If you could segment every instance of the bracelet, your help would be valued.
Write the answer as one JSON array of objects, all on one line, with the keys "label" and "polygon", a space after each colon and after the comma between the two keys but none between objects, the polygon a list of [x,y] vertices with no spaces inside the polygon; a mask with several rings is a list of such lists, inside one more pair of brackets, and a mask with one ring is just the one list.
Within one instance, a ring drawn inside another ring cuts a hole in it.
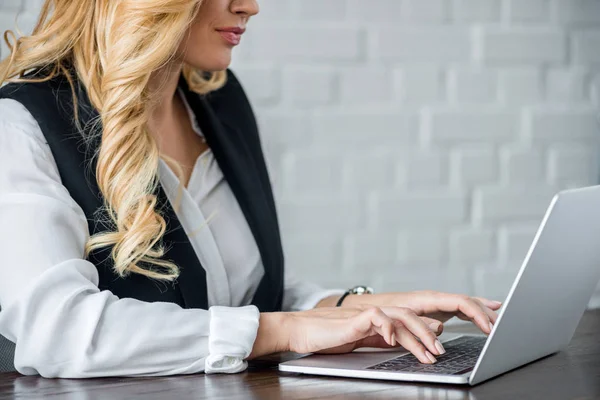
[{"label": "bracelet", "polygon": [[348,290],[341,296],[336,304],[336,307],[340,307],[341,306],[343,301],[351,292],[352,291]]},{"label": "bracelet", "polygon": [[368,294],[373,294],[374,292],[372,288],[365,286],[357,286],[350,289],[349,289],[341,296],[336,305],[336,307],[341,307],[342,303],[347,296],[351,294],[359,295]]}]

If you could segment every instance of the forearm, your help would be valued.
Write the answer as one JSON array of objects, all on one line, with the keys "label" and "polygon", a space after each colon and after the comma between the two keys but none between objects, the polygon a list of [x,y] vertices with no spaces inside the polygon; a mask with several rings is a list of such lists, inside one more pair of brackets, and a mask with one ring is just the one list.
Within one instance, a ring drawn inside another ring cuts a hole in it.
[{"label": "forearm", "polygon": [[250,360],[266,355],[281,352],[289,351],[289,313],[281,312],[275,312],[271,313],[260,313],[259,325],[255,342],[251,353],[247,359]]}]

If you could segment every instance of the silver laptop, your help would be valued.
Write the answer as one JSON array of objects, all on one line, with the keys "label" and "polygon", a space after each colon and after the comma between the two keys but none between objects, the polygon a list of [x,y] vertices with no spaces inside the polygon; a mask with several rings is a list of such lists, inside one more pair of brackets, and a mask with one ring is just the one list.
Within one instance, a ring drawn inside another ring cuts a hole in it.
[{"label": "silver laptop", "polygon": [[443,341],[447,352],[437,357],[438,363],[431,365],[422,364],[410,353],[396,351],[358,351],[342,355],[311,355],[278,365],[281,371],[333,376],[376,379],[462,384],[474,385],[533,361],[565,349],[570,341],[600,278],[600,186],[561,191],[553,199],[543,219],[489,337],[473,335],[454,336]]}]

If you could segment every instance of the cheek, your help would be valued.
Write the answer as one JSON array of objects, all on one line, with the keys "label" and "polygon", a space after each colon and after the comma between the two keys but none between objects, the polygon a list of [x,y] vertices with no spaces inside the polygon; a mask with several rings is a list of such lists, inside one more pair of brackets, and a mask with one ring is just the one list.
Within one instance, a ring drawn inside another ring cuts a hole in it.
[{"label": "cheek", "polygon": [[210,29],[205,25],[192,27],[189,34],[183,41],[181,48],[183,55],[183,61],[187,64],[199,69],[206,71],[220,71],[226,69],[229,65],[231,61],[232,50],[214,29]]}]

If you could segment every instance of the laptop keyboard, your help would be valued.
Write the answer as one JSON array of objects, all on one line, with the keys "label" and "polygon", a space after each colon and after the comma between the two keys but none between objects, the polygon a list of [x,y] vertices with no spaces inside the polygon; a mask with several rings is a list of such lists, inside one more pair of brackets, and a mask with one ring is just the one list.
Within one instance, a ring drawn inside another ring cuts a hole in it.
[{"label": "laptop keyboard", "polygon": [[376,370],[393,372],[414,373],[425,373],[451,375],[461,375],[470,371],[473,369],[487,339],[487,337],[464,336],[453,340],[443,343],[446,353],[435,358],[438,360],[435,364],[422,364],[413,354],[408,354],[368,367],[367,370]]}]

